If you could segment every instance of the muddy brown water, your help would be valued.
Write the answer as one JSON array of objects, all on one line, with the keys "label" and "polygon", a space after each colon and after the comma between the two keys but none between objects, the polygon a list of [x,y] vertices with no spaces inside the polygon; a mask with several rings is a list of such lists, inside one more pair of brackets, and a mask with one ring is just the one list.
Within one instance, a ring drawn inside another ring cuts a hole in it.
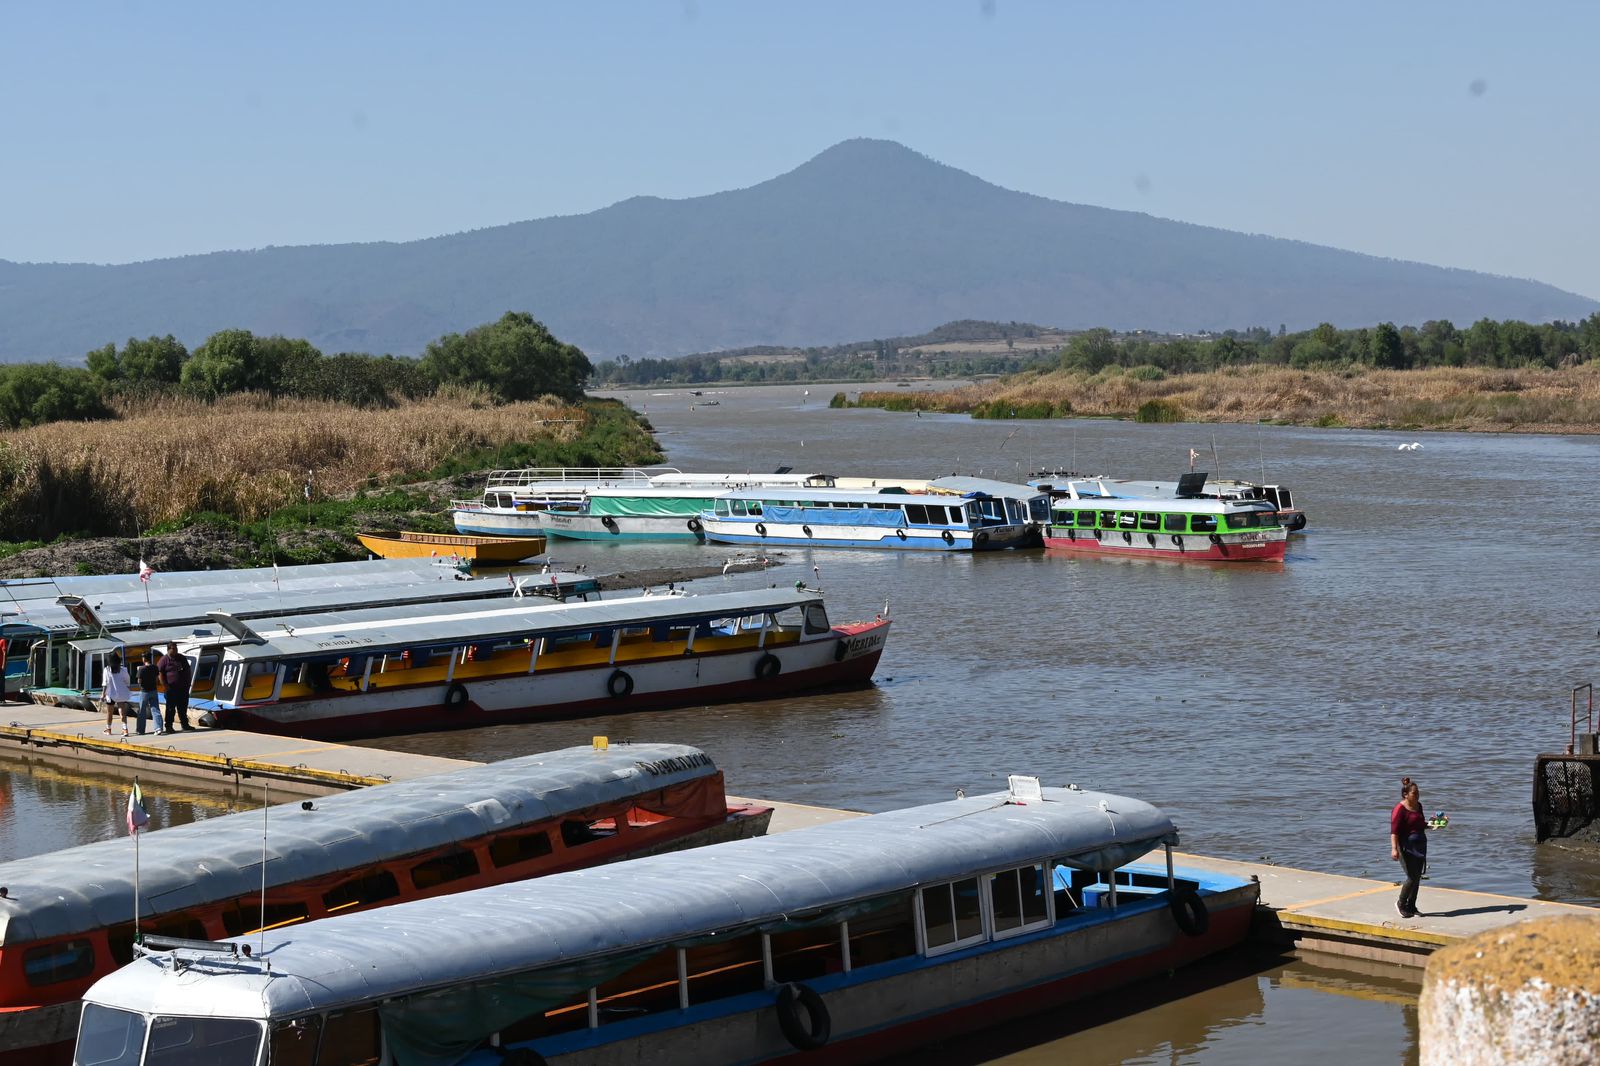
[{"label": "muddy brown water", "polygon": [[[1146,425],[1098,421],[989,422],[954,416],[826,409],[833,387],[728,389],[706,408],[686,394],[621,393],[654,422],[671,463],[685,470],[795,470],[914,477],[956,472],[1012,478],[1042,467],[1168,479],[1185,469],[1191,447],[1212,472],[1289,484],[1311,520],[1282,565],[1210,566],[1068,557],[1036,551],[953,556],[816,550],[785,551],[780,568],[696,581],[698,591],[820,580],[835,620],[871,617],[887,605],[896,622],[873,689],[746,704],[386,739],[376,746],[488,761],[586,741],[591,735],[702,745],[742,794],[873,811],[1001,786],[1009,772],[1140,796],[1172,812],[1189,851],[1388,879],[1387,818],[1403,774],[1419,780],[1428,812],[1446,811],[1450,827],[1432,834],[1432,878],[1455,887],[1585,903],[1600,902],[1600,852],[1534,843],[1530,802],[1533,756],[1567,744],[1569,688],[1600,673],[1596,579],[1600,565],[1587,492],[1600,459],[1600,440],[1582,437],[1357,431],[1238,425]],[[953,1061],[1178,1063],[1415,1061],[1414,976],[1287,960],[1204,968],[1178,985],[1107,998],[1007,1036],[940,1049]],[[0,844],[6,856],[119,833],[123,798],[106,782],[40,802],[38,779],[0,762]],[[719,546],[556,543],[557,559],[602,572],[718,563],[733,553]]]}]

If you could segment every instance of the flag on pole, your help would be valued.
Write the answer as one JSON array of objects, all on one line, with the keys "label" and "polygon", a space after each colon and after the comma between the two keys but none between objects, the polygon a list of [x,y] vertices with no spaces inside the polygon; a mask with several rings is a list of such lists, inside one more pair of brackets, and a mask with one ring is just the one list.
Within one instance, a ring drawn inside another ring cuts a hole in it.
[{"label": "flag on pole", "polygon": [[516,582],[514,574],[508,572],[508,583],[513,589],[516,588]]},{"label": "flag on pole", "polygon": [[136,835],[139,829],[147,825],[150,819],[142,804],[142,792],[136,780],[130,793],[127,810],[127,822],[129,833]]},{"label": "flag on pole", "polygon": [[1189,464],[1191,472],[1193,471],[1195,463],[1200,458],[1200,453],[1192,447],[1189,451]]},{"label": "flag on pole", "polygon": [[141,557],[139,564],[139,570],[138,575],[141,582],[148,583],[155,572],[151,566]]}]

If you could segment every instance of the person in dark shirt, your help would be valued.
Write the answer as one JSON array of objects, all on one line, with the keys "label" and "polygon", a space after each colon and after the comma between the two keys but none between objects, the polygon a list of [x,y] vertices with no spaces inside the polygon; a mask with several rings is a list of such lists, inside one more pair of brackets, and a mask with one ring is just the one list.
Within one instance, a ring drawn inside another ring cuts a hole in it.
[{"label": "person in dark shirt", "polygon": [[158,671],[161,682],[165,689],[165,731],[171,732],[179,728],[186,730],[193,728],[187,717],[188,702],[192,680],[192,669],[187,659],[180,655],[175,642],[169,642],[167,652],[158,663]]},{"label": "person in dark shirt", "polygon": [[1406,876],[1397,901],[1397,909],[1403,918],[1415,918],[1419,913],[1416,905],[1420,881],[1426,864],[1427,848],[1427,821],[1420,799],[1420,789],[1408,776],[1402,779],[1402,799],[1391,812],[1391,858],[1402,862]]},{"label": "person in dark shirt", "polygon": [[161,715],[159,690],[159,673],[155,661],[156,654],[152,650],[139,657],[136,675],[141,694],[137,720],[137,734],[145,735],[147,724],[154,717],[156,727],[155,734],[162,735],[165,731]]}]

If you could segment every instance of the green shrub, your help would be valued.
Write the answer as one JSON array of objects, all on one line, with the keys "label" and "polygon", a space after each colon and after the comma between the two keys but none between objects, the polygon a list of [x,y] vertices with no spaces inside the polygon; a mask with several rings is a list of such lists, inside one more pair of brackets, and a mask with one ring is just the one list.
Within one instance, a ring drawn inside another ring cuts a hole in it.
[{"label": "green shrub", "polygon": [[1127,369],[1126,377],[1139,381],[1159,381],[1165,379],[1166,373],[1162,368],[1149,364],[1143,364]]},{"label": "green shrub", "polygon": [[1170,401],[1158,398],[1147,401],[1138,408],[1134,421],[1141,423],[1173,423],[1185,421],[1184,412],[1180,406]]}]

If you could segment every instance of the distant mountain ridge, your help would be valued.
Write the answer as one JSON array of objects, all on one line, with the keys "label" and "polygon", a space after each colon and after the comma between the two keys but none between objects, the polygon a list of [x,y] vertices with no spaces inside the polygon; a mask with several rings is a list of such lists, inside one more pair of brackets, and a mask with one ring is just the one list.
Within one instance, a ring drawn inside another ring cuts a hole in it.
[{"label": "distant mountain ridge", "polygon": [[75,358],[109,341],[170,332],[192,346],[222,327],[308,338],[322,350],[414,354],[439,335],[495,320],[508,309],[526,310],[593,356],[662,356],[761,345],[810,345],[917,332],[929,323],[969,318],[1045,322],[1061,327],[1186,331],[1264,326],[1365,325],[1383,321],[1582,318],[1600,303],[1538,282],[1395,260],[1048,199],[998,187],[892,142],[854,139],[834,146],[794,170],[751,187],[680,200],[638,196],[588,214],[547,218],[410,242],[286,247],[212,253],[117,266],[0,263],[0,359]]}]

